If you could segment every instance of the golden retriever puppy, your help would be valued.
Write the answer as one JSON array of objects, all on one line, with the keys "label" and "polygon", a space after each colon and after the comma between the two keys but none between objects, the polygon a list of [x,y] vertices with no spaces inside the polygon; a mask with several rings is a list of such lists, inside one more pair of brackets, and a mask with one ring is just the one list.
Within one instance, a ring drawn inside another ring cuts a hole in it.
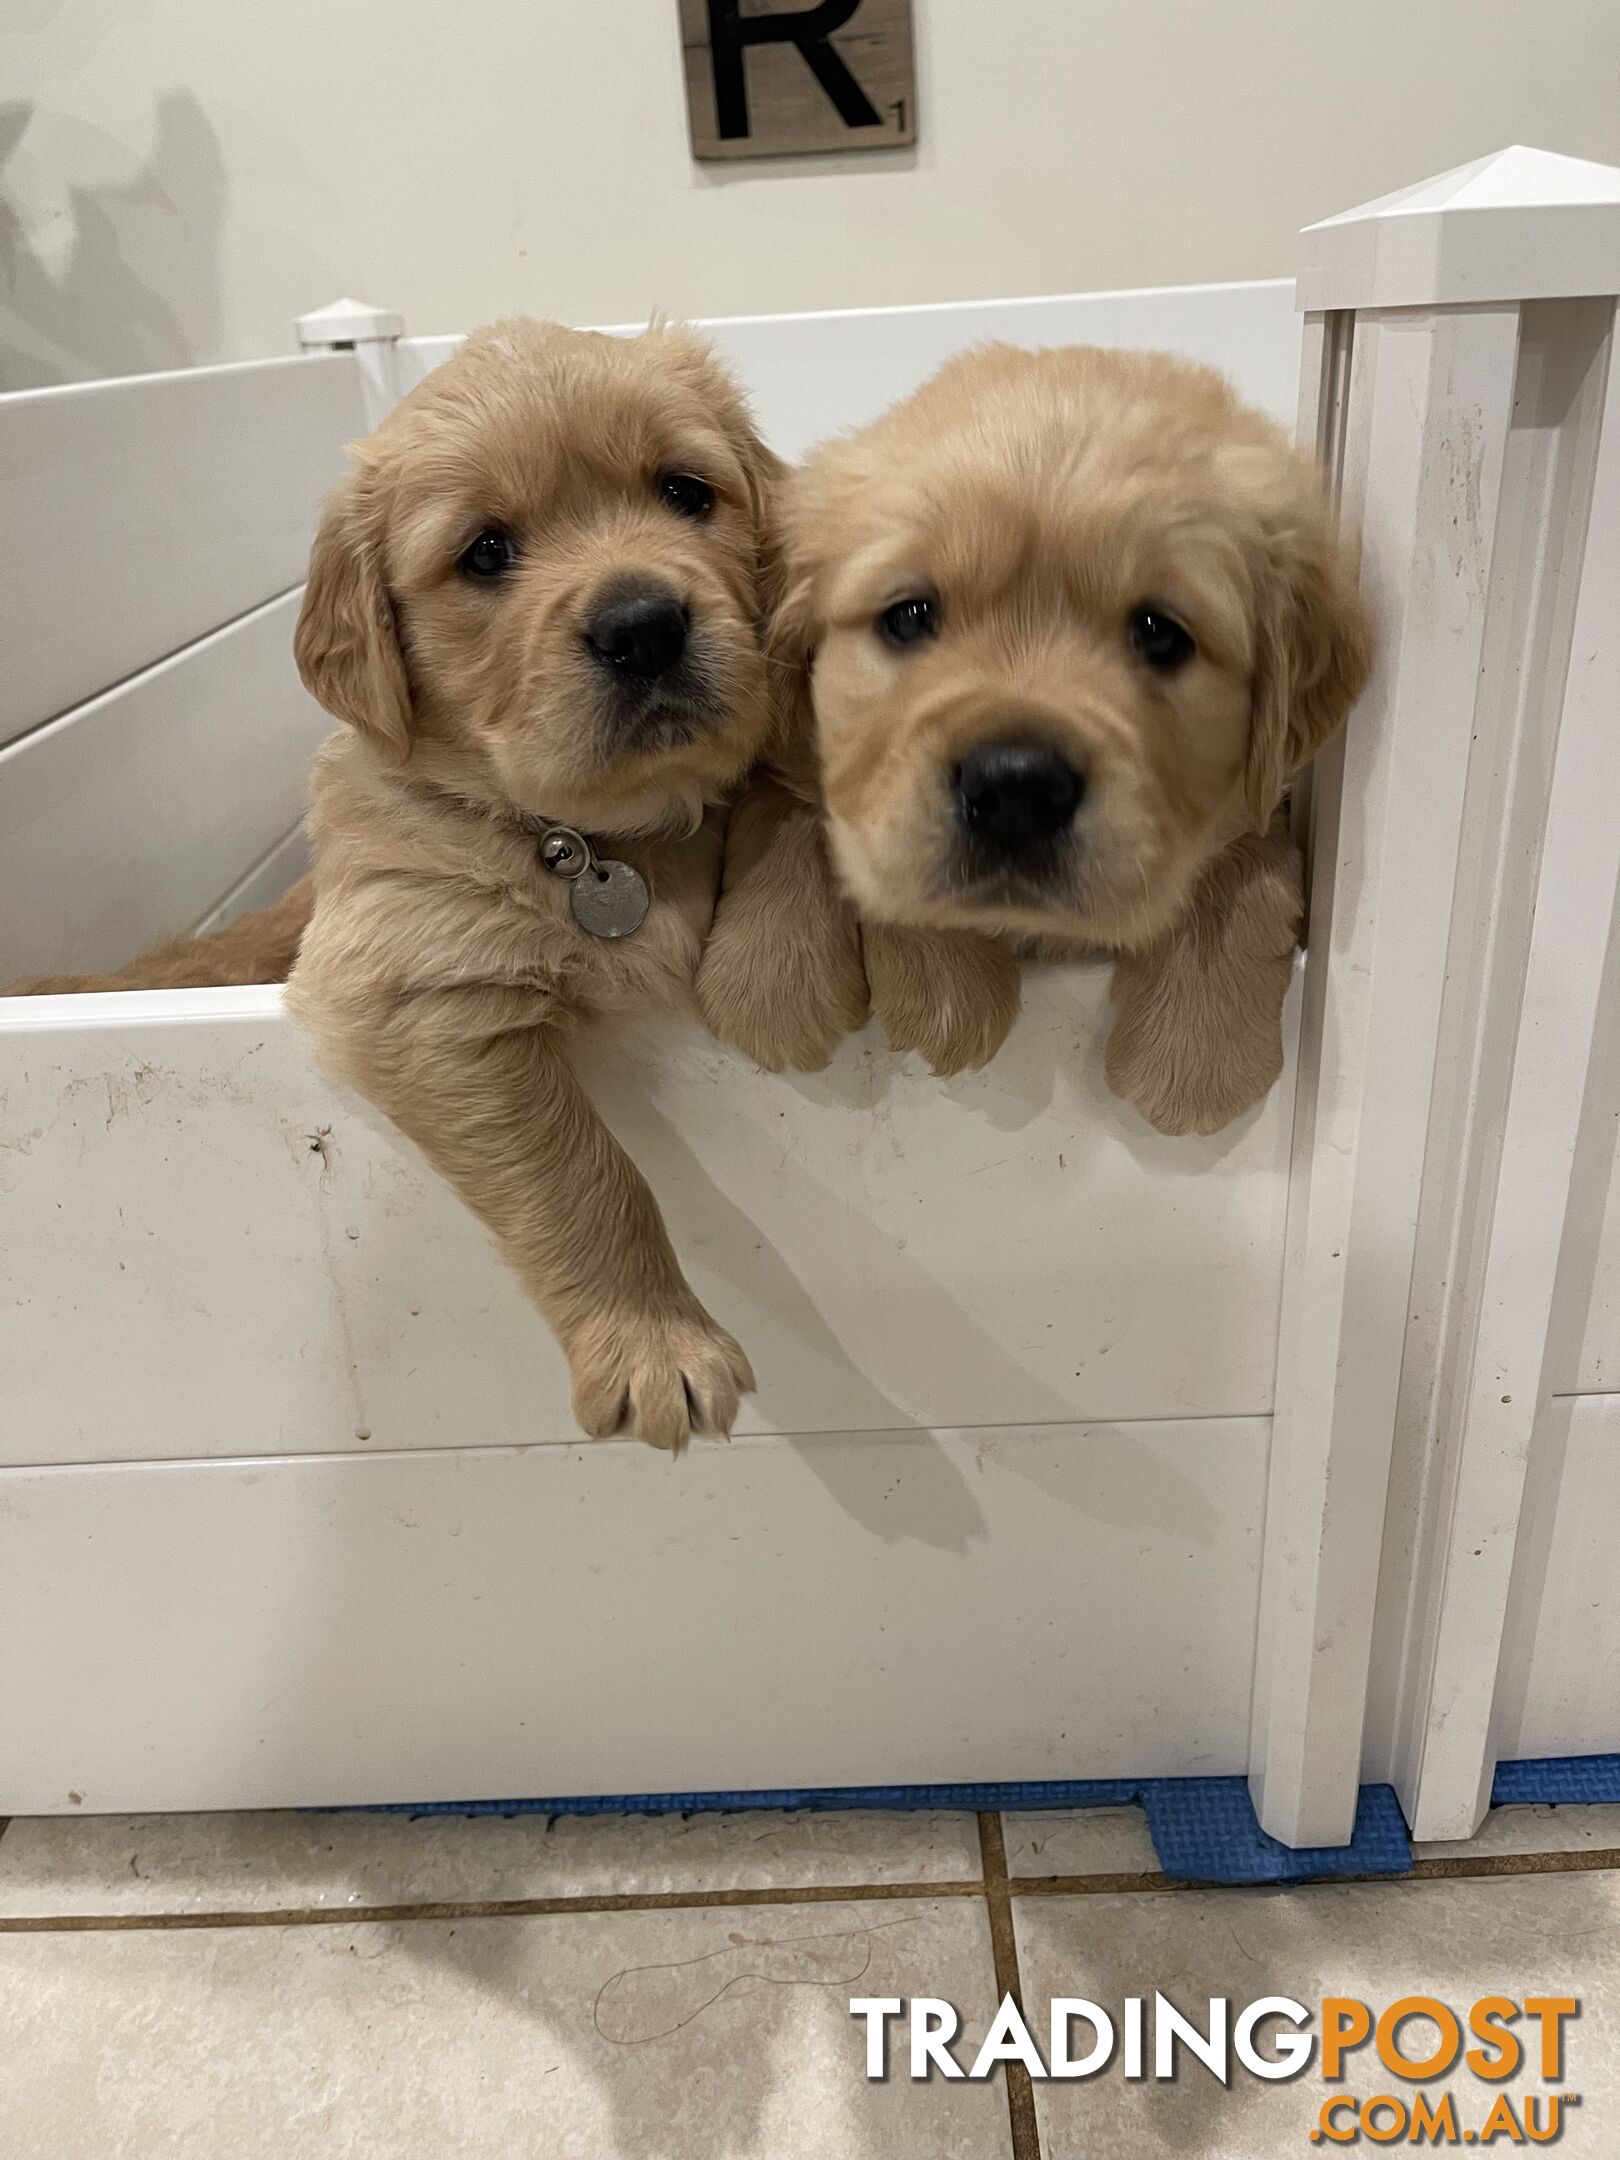
[{"label": "golden retriever puppy", "polygon": [[[990,347],[962,356],[880,421],[818,452],[791,487],[783,641],[813,656],[813,696],[832,853],[863,919],[1118,954],[1107,1074],[1113,1087],[1164,1132],[1215,1131],[1261,1098],[1281,1069],[1280,1015],[1302,911],[1301,864],[1278,813],[1288,780],[1346,718],[1367,673],[1371,635],[1352,569],[1311,466],[1214,372],[1166,355],[1081,348],[1032,352]],[[877,1013],[942,999],[935,1030],[945,1037],[965,1024],[958,995],[904,950],[867,945],[867,970]]]},{"label": "golden retriever puppy", "polygon": [[305,876],[278,899],[210,933],[180,935],[146,951],[119,969],[92,975],[57,975],[32,977],[0,988],[0,996],[11,996],[267,984],[286,981],[313,908],[313,887]]},{"label": "golden retriever puppy", "polygon": [[[567,1058],[571,1031],[594,1015],[688,999],[719,884],[723,820],[714,808],[771,745],[777,707],[763,645],[779,471],[732,384],[696,337],[673,329],[626,340],[515,321],[478,333],[358,447],[356,469],[326,503],[296,635],[297,664],[311,693],[348,725],[317,757],[310,822],[318,903],[288,993],[325,1063],[394,1119],[487,1225],[568,1355],[576,1416],[593,1436],[623,1431],[672,1449],[693,1429],[727,1432],[753,1376],[743,1352],[686,1284],[650,1191],[585,1098]],[[822,947],[807,995],[848,1001],[850,953]]]}]

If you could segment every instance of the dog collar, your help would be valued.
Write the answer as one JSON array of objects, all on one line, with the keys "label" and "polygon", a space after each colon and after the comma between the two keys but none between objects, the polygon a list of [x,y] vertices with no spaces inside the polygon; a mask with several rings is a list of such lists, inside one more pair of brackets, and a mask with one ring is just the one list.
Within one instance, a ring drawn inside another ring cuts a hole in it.
[{"label": "dog collar", "polygon": [[632,865],[597,853],[580,829],[548,817],[509,806],[499,807],[417,780],[414,787],[470,814],[517,831],[535,842],[541,867],[570,886],[570,908],[575,924],[590,936],[612,941],[633,934],[643,924],[650,906],[650,891],[644,878]]},{"label": "dog collar", "polygon": [[627,862],[596,856],[587,838],[577,828],[547,821],[538,835],[538,853],[542,868],[570,885],[570,909],[576,925],[591,936],[612,941],[632,934],[644,923],[651,902],[648,887],[640,873]]}]

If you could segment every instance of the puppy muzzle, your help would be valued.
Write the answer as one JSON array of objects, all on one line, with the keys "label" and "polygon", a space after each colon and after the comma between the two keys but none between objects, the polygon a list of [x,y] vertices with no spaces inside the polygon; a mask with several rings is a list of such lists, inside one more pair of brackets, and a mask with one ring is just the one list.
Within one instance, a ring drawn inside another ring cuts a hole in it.
[{"label": "puppy muzzle", "polygon": [[949,856],[952,886],[1007,900],[1039,898],[1070,878],[1078,845],[1077,818],[1086,793],[1086,773],[1061,750],[1037,739],[1000,739],[981,743],[962,753],[949,774],[952,828]]},{"label": "puppy muzzle", "polygon": [[689,744],[718,712],[720,702],[702,628],[689,601],[668,582],[649,576],[625,575],[610,580],[586,602],[581,638],[597,685],[599,746],[604,757]]}]

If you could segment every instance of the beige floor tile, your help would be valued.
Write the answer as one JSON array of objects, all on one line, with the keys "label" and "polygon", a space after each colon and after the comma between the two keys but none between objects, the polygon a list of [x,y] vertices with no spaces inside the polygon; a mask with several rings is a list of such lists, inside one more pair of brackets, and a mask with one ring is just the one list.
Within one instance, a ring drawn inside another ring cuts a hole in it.
[{"label": "beige floor tile", "polygon": [[1008,2160],[1008,2111],[1003,2084],[869,2083],[850,1994],[944,1994],[981,2035],[995,2003],[988,1926],[982,1900],[957,1899],[480,1920],[0,1934],[0,2156],[13,2160],[501,2160]]},{"label": "beige floor tile", "polygon": [[1414,1852],[1419,1859],[1495,1855],[1553,1854],[1598,1849],[1620,1849],[1620,1805],[1584,1805],[1576,1806],[1516,1806],[1494,1809],[1473,1839],[1462,1841],[1428,1841],[1415,1845]]},{"label": "beige floor tile", "polygon": [[849,1887],[978,1879],[980,1864],[975,1818],[964,1813],[738,1812],[687,1817],[667,1816],[477,1818],[281,1812],[202,1815],[15,1819],[0,1837],[0,1916],[276,1910],[396,1903],[783,1887]]},{"label": "beige floor tile", "polygon": [[[1393,2090],[1453,2095],[1460,2129],[1483,2129],[1496,2091],[1512,2093],[1522,2121],[1523,2093],[1558,2089],[1583,2095],[1556,2150],[1574,2160],[1608,2160],[1620,2147],[1620,1876],[1596,1873],[1266,1891],[1177,1892],[1015,1899],[1024,2006],[1033,2031],[1045,2034],[1053,1995],[1082,1996],[1118,2017],[1125,1997],[1162,1991],[1202,2026],[1210,1997],[1228,1997],[1234,2009],[1274,1993],[1314,2006],[1329,1994],[1355,1997],[1378,2011],[1406,1994],[1433,1996],[1463,2016],[1484,1995],[1574,1994],[1584,2005],[1579,2021],[1568,2027],[1565,2086],[1540,2088],[1534,2078],[1488,2087],[1465,2069],[1442,2083],[1402,2088],[1368,2048],[1351,2057],[1342,2087],[1324,2086],[1317,2062],[1289,2083],[1264,2083],[1238,2069],[1227,2091],[1200,2064],[1186,2059],[1175,2082],[1125,2082],[1117,2062],[1090,2079],[1036,2084],[1043,2160],[1141,2160],[1171,2154],[1182,2160],[1302,2160],[1306,2152],[1338,2149],[1310,2138],[1325,2099],[1340,2089],[1363,2100]],[[1437,2026],[1413,2019],[1405,2044],[1414,2056],[1435,2043]],[[1075,2026],[1077,2050],[1090,2038],[1085,2025]]]},{"label": "beige floor tile", "polygon": [[1157,1873],[1159,1865],[1142,1809],[1133,1806],[1034,1813],[1008,1813],[1002,1817],[1009,1875],[1017,1878]]}]

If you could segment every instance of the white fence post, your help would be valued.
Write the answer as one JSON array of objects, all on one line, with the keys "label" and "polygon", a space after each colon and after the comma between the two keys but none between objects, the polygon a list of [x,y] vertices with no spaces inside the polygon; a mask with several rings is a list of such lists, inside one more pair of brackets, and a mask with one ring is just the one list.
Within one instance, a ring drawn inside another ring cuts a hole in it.
[{"label": "white fence post", "polygon": [[[1488,1795],[1490,1718],[1513,1549],[1620,853],[1620,436],[1609,366],[1620,268],[1620,172],[1516,148],[1307,231],[1298,295],[1310,318],[1301,412],[1363,543],[1363,581],[1380,620],[1381,656],[1347,739],[1317,771],[1310,931],[1251,1746],[1251,1785],[1263,1826],[1292,1846],[1344,1843],[1352,1826],[1370,1683],[1388,1695],[1367,1774],[1394,1779],[1417,1835],[1470,1830]],[[1375,1618],[1392,1670],[1373,1672]]]},{"label": "white fence post", "polygon": [[346,298],[297,318],[295,326],[302,350],[353,350],[359,367],[367,426],[375,428],[401,397],[404,387],[398,368],[398,346],[405,327],[401,315]]}]

